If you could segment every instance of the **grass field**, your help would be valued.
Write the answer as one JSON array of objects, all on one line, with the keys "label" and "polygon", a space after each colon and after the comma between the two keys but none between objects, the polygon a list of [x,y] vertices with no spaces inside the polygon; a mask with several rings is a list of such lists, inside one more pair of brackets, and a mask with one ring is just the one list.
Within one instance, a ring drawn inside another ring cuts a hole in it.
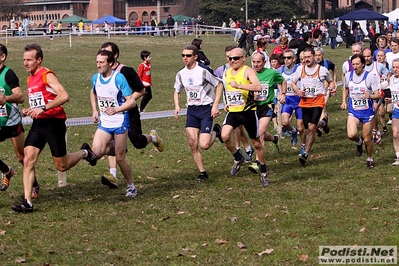
[{"label": "grass field", "polygon": [[[272,144],[266,143],[266,156],[271,184],[266,188],[261,187],[258,176],[250,173],[244,166],[236,177],[230,177],[229,171],[234,159],[219,141],[208,151],[202,152],[210,179],[201,183],[195,182],[198,172],[191,157],[184,130],[185,117],[143,120],[143,131],[148,133],[151,128],[157,128],[166,142],[165,152],[159,153],[150,146],[139,151],[129,145],[128,157],[133,169],[135,183],[139,193],[135,199],[124,198],[125,184],[119,170],[120,188],[112,191],[100,183],[101,175],[108,172],[106,160],[99,161],[96,167],[91,167],[84,161],[67,172],[68,186],[57,188],[57,176],[47,147],[37,163],[37,175],[42,189],[40,198],[34,201],[35,211],[28,215],[14,213],[9,206],[20,200],[22,168],[16,161],[9,141],[0,144],[1,158],[19,171],[11,182],[11,187],[0,195],[0,265],[14,265],[18,262],[25,262],[29,265],[317,265],[319,245],[397,245],[399,241],[397,220],[398,214],[398,169],[390,165],[395,157],[391,135],[383,139],[382,144],[375,147],[375,168],[369,171],[365,167],[366,156],[356,157],[354,144],[346,138],[346,111],[340,111],[341,89],[337,96],[330,98],[329,107],[331,133],[317,138],[306,167],[298,162],[299,145],[292,148],[288,139],[282,139],[282,152],[278,153]],[[69,118],[91,116],[89,97],[91,76],[96,72],[95,55],[102,43],[109,40],[102,36],[73,37],[71,48],[67,38],[8,39],[9,58],[6,62],[19,76],[22,89],[26,90],[26,73],[22,62],[23,47],[29,42],[39,42],[44,50],[44,65],[54,71],[71,96],[71,100],[65,107]],[[153,98],[147,108],[147,112],[173,109],[173,85],[176,72],[183,66],[180,54],[183,46],[191,42],[192,35],[175,38],[117,36],[110,39],[118,44],[121,50],[120,61],[136,69],[141,60],[138,53],[145,48],[152,52]],[[224,47],[233,43],[229,35],[211,35],[204,38],[204,50],[214,69],[224,63]],[[90,125],[68,128],[68,151],[77,151],[83,142],[90,142],[97,127]],[[343,62],[350,55],[350,50],[340,47],[333,51],[326,46],[325,53],[340,69]],[[216,120],[222,123],[223,115]]]}]

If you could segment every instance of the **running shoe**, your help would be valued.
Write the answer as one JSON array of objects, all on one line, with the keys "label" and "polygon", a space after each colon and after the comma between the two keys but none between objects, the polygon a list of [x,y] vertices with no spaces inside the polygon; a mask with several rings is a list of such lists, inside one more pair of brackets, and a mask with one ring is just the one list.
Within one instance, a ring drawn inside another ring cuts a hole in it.
[{"label": "running shoe", "polygon": [[321,137],[322,135],[322,128],[320,127],[318,128],[317,128],[316,132],[318,137]]},{"label": "running shoe", "polygon": [[303,153],[299,159],[299,162],[303,165],[305,165],[308,158],[308,154],[307,153]]},{"label": "running shoe", "polygon": [[137,190],[136,188],[128,187],[127,188],[125,196],[128,197],[136,197],[137,195]]},{"label": "running shoe", "polygon": [[399,158],[395,159],[395,161],[391,164],[394,166],[399,166]]},{"label": "running shoe", "polygon": [[260,173],[260,180],[261,184],[265,187],[269,186],[269,182],[268,175],[265,171],[265,173]]},{"label": "running shoe", "polygon": [[107,186],[111,189],[119,188],[118,187],[118,179],[116,178],[111,174],[106,174],[101,177],[101,182],[102,184]]},{"label": "running shoe", "polygon": [[361,140],[361,144],[360,145],[356,144],[356,155],[360,157],[362,155],[363,151],[363,139],[364,138],[360,137]]},{"label": "running shoe", "polygon": [[325,122],[325,126],[324,124],[323,129],[324,133],[329,134],[330,130],[330,128],[328,124],[328,117],[326,117],[323,119]]},{"label": "running shoe", "polygon": [[374,161],[373,160],[371,161],[368,160],[366,163],[366,165],[367,169],[371,169],[374,168]]},{"label": "running shoe", "polygon": [[240,170],[241,166],[242,165],[244,161],[244,157],[242,156],[240,161],[238,161],[234,160],[234,163],[232,167],[230,172],[231,176],[235,176]]},{"label": "running shoe", "polygon": [[374,144],[381,144],[381,138],[382,140],[381,132],[379,131],[374,131],[373,129],[372,135],[372,139]]},{"label": "running shoe", "polygon": [[159,152],[162,152],[164,149],[164,142],[159,136],[156,130],[154,129],[152,129],[149,134],[154,137],[155,137],[154,147],[155,146]]},{"label": "running shoe", "polygon": [[91,146],[87,143],[83,143],[81,147],[82,150],[86,150],[88,153],[87,158],[86,156],[85,160],[88,161],[91,166],[95,166],[97,162],[97,158],[96,156],[90,147]]},{"label": "running shoe", "polygon": [[33,205],[34,204],[30,205],[25,198],[23,198],[22,202],[11,206],[12,209],[16,212],[24,212],[22,213],[32,212],[33,210]]},{"label": "running shoe", "polygon": [[32,198],[38,199],[37,198],[39,197],[40,191],[40,184],[39,184],[36,186],[32,187]]},{"label": "running shoe", "polygon": [[297,155],[300,157],[304,154],[306,150],[306,146],[302,145],[301,144],[300,153]]},{"label": "running shoe", "polygon": [[252,163],[249,167],[248,165],[248,170],[253,173],[256,174],[260,173],[259,172],[259,167],[257,163],[255,162],[256,163]]},{"label": "running shoe", "polygon": [[388,131],[387,128],[384,128],[383,131],[382,136],[384,136],[388,135]]},{"label": "running shoe", "polygon": [[373,130],[372,133],[372,139],[373,143],[376,143],[377,141],[377,132]]},{"label": "running shoe", "polygon": [[2,176],[2,183],[0,189],[1,191],[5,191],[10,185],[10,181],[11,177],[13,177],[16,173],[12,167],[9,167],[9,171],[7,173],[3,173]]},{"label": "running shoe", "polygon": [[207,180],[209,176],[208,175],[207,173],[200,173],[200,174],[197,179],[197,181],[201,181],[199,182]]},{"label": "running shoe", "polygon": [[246,151],[245,154],[246,152],[245,157],[245,162],[248,163],[252,162],[252,158],[253,156],[254,150],[252,146],[250,146],[250,151]]},{"label": "running shoe", "polygon": [[392,119],[389,119],[387,123],[387,125],[392,125]]},{"label": "running shoe", "polygon": [[[276,147],[278,152],[280,152],[280,148],[281,148],[280,144],[279,137],[278,135],[274,135],[274,138],[273,143],[275,144],[275,148]],[[291,133],[290,134],[291,136]]]},{"label": "running shoe", "polygon": [[222,130],[221,126],[217,123],[216,123],[213,128],[213,132],[214,130],[216,134],[216,136],[222,144],[223,142],[224,144],[221,134]]},{"label": "running shoe", "polygon": [[291,142],[294,147],[298,142],[297,135],[298,137],[298,130],[294,127],[291,134],[291,139],[292,137]]}]

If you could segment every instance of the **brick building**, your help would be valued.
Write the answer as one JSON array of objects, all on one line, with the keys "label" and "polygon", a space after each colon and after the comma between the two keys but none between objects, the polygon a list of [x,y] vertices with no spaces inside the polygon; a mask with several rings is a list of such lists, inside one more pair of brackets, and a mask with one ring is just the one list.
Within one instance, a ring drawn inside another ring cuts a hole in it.
[{"label": "brick building", "polygon": [[[73,15],[77,15],[83,17],[93,20],[100,18],[107,15],[110,15],[130,21],[140,17],[141,22],[150,21],[151,17],[155,17],[158,21],[167,18],[168,14],[177,15],[182,8],[179,0],[23,0],[25,11],[31,21],[35,23],[35,27],[41,28],[45,20],[50,21],[56,21]],[[0,28],[3,30],[11,26],[11,22],[4,19],[0,18]],[[15,22],[20,22],[24,18],[15,18]]]}]

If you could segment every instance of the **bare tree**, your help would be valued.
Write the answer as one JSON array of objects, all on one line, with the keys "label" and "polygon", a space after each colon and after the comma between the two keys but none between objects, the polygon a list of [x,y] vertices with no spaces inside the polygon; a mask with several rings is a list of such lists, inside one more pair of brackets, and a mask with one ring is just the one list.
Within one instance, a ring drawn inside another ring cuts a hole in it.
[{"label": "bare tree", "polygon": [[24,15],[24,9],[23,0],[1,0],[0,3],[0,16],[2,16],[5,20],[9,21],[13,19],[14,17],[15,19],[22,18]]},{"label": "bare tree", "polygon": [[351,0],[351,11],[354,11],[355,9],[355,0]]},{"label": "bare tree", "polygon": [[180,0],[180,1],[182,5],[181,14],[183,14],[187,16],[196,16],[198,13],[198,7],[200,0]]},{"label": "bare tree", "polygon": [[[377,12],[377,7],[376,0],[372,0],[372,5],[374,13],[375,12]],[[383,10],[384,9],[383,5],[382,8]],[[381,11],[383,12],[384,10]]]}]

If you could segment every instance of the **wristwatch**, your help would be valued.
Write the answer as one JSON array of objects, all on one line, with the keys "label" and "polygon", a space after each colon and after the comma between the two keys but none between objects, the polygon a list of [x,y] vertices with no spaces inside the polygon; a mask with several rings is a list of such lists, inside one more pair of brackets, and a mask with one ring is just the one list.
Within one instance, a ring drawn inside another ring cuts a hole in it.
[{"label": "wristwatch", "polygon": [[45,105],[40,108],[44,111],[46,111],[47,110]]}]

